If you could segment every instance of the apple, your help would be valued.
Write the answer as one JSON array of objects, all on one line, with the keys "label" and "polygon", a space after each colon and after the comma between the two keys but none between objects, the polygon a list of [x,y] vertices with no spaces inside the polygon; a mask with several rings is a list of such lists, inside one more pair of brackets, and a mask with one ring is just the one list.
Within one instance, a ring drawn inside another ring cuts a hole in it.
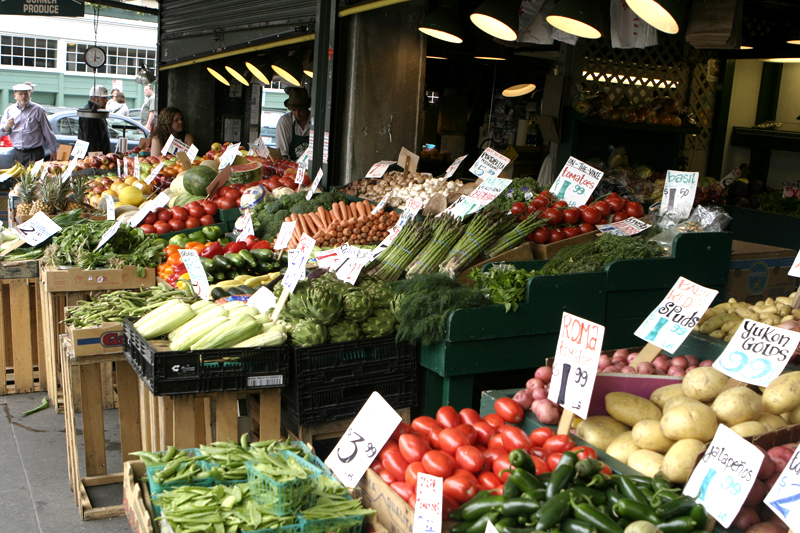
[{"label": "apple", "polygon": [[217,142],[213,142],[210,148],[211,153],[212,152],[219,152],[222,150],[222,146]]}]

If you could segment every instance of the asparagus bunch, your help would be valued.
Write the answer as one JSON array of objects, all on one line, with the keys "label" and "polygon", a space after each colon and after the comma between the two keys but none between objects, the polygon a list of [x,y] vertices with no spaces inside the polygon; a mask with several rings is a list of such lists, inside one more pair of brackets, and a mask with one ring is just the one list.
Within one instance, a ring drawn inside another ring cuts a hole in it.
[{"label": "asparagus bunch", "polygon": [[513,226],[515,217],[494,209],[484,209],[476,214],[469,223],[464,233],[439,267],[439,271],[447,274],[452,278],[456,277],[473,262],[480,257],[484,250],[500,236]]},{"label": "asparagus bunch", "polygon": [[464,232],[466,225],[462,223],[461,219],[446,213],[433,219],[434,229],[432,239],[420,252],[409,266],[407,272],[407,277],[417,274],[430,274],[436,272],[437,267],[441,263]]},{"label": "asparagus bunch", "polygon": [[433,226],[429,218],[421,222],[415,221],[409,222],[403,227],[394,240],[376,259],[378,265],[371,269],[369,274],[385,281],[394,281],[401,277],[406,268],[428,242],[433,232]]},{"label": "asparagus bunch", "polygon": [[525,239],[525,237],[538,228],[546,224],[550,218],[538,218],[535,216],[530,216],[507,232],[491,245],[491,247],[483,254],[486,259],[494,257],[502,253],[508,251],[517,246]]}]

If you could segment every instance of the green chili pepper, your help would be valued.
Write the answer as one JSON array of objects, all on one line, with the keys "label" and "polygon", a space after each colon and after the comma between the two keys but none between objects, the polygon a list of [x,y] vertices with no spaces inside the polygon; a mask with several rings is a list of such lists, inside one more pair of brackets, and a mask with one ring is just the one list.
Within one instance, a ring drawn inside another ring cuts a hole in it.
[{"label": "green chili pepper", "polygon": [[569,451],[565,451],[562,455],[558,462],[554,471],[559,467],[563,465],[567,465],[576,466],[579,461],[578,457],[576,453]]},{"label": "green chili pepper", "polygon": [[587,458],[579,461],[576,466],[576,474],[582,478],[590,478],[601,471],[605,467],[605,463],[596,459],[591,458]]},{"label": "green chili pepper", "polygon": [[544,488],[544,484],[528,471],[523,469],[516,469],[511,472],[509,479],[523,492],[530,492],[535,490]]},{"label": "green chili pepper", "polygon": [[466,533],[474,525],[475,521],[462,521],[457,524],[451,528],[451,533]]},{"label": "green chili pepper", "polygon": [[490,512],[500,509],[506,500],[506,496],[488,496],[476,502],[470,502],[463,508],[462,516],[464,520],[476,520]]},{"label": "green chili pepper", "polygon": [[657,492],[658,490],[663,489],[667,489],[671,488],[671,483],[662,472],[658,472],[653,476],[652,480],[652,484],[653,490]]},{"label": "green chili pepper", "polygon": [[609,486],[611,478],[608,474],[600,473],[596,473],[586,485],[588,487],[593,487],[597,489],[604,490]]},{"label": "green chili pepper", "polygon": [[689,516],[685,516],[681,517],[677,517],[664,522],[657,523],[656,526],[664,533],[690,533],[697,526],[697,522]]},{"label": "green chili pepper", "polygon": [[661,521],[665,521],[678,516],[687,516],[697,504],[696,500],[694,498],[687,496],[682,496],[658,507],[656,514]]},{"label": "green chili pepper", "polygon": [[523,493],[521,489],[515,484],[511,478],[513,476],[509,475],[504,484],[503,491],[503,495],[509,498],[516,498],[520,497]]},{"label": "green chili pepper", "polygon": [[607,497],[605,493],[601,491],[588,487],[574,486],[573,490],[578,494],[589,498],[592,504],[597,506],[606,503]]},{"label": "green chili pepper", "polygon": [[628,499],[623,498],[613,506],[613,511],[617,514],[634,521],[643,520],[656,524],[661,521],[654,510],[649,505],[641,503]]},{"label": "green chili pepper", "polygon": [[573,498],[570,502],[573,508],[574,518],[588,523],[600,533],[623,533],[623,529],[609,517],[591,506],[590,504],[586,503],[577,504]]},{"label": "green chili pepper", "polygon": [[548,499],[536,514],[538,521],[536,525],[536,530],[546,530],[554,526],[568,516],[570,509],[569,505],[571,497],[574,497],[574,493],[570,488]]},{"label": "green chili pepper", "polygon": [[499,521],[500,513],[496,512],[489,512],[479,517],[467,531],[467,533],[485,533],[486,525],[490,520],[493,524]]},{"label": "green chili pepper", "polygon": [[623,498],[621,494],[617,491],[613,489],[609,489],[605,491],[608,503],[614,505]]},{"label": "green chili pepper", "polygon": [[562,522],[561,526],[561,530],[565,533],[598,533],[597,529],[587,522],[571,518],[568,518]]},{"label": "green chili pepper", "polygon": [[551,498],[557,494],[568,485],[570,481],[572,481],[575,471],[575,466],[568,464],[560,465],[555,469],[548,485],[547,486],[547,497]]},{"label": "green chili pepper", "polygon": [[521,449],[514,449],[509,454],[509,463],[517,469],[523,469],[534,475],[536,474],[536,467],[530,455]]},{"label": "green chili pepper", "polygon": [[641,490],[635,486],[634,481],[629,476],[621,475],[618,480],[618,485],[619,491],[623,497],[646,505],[648,502]]},{"label": "green chili pepper", "polygon": [[706,510],[702,504],[696,504],[691,510],[689,514],[690,518],[694,519],[701,528],[705,526],[708,516]]},{"label": "green chili pepper", "polygon": [[501,511],[504,516],[514,517],[518,517],[522,515],[529,515],[535,513],[541,507],[541,503],[534,500],[518,498],[519,499],[507,500],[502,504]]}]

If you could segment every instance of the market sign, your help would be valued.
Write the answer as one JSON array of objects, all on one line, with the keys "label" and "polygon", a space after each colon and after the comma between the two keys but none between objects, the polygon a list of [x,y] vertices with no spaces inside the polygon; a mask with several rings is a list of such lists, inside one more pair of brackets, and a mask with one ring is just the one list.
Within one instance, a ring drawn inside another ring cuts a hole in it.
[{"label": "market sign", "polygon": [[800,467],[800,447],[794,451],[794,452],[786,466],[777,481],[764,499],[764,503],[771,509],[793,530],[800,528],[800,507],[798,507],[796,502],[800,499]]},{"label": "market sign", "polygon": [[693,205],[699,178],[699,172],[684,172],[668,170],[666,177],[662,196],[660,213],[664,215],[668,213],[673,213],[682,218],[686,218],[690,215]]},{"label": "market sign", "polygon": [[84,0],[3,0],[0,4],[0,14],[5,15],[24,15],[47,16],[76,17],[84,17]]},{"label": "market sign", "polygon": [[603,172],[571,156],[560,172],[558,177],[551,187],[550,192],[562,200],[567,201],[571,207],[587,204],[594,190],[603,176]]},{"label": "market sign", "polygon": [[595,227],[602,233],[608,233],[620,236],[633,236],[651,227],[651,225],[636,218],[630,217],[627,219],[609,224],[599,224]]}]

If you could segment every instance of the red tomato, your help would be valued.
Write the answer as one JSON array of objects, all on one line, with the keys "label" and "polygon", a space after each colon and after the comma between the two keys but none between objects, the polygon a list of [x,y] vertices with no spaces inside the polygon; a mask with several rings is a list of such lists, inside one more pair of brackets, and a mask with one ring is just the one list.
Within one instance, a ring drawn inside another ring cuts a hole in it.
[{"label": "red tomato", "polygon": [[199,219],[202,226],[206,226],[211,225],[215,223],[215,220],[213,216],[209,215],[204,215]]},{"label": "red tomato", "polygon": [[496,431],[491,425],[484,421],[480,420],[473,425],[477,433],[476,442],[484,446],[487,446],[492,435],[496,434]]},{"label": "red tomato", "polygon": [[442,507],[442,517],[449,517],[449,515],[459,507],[459,503],[452,499],[446,496],[443,496]]},{"label": "red tomato", "polygon": [[579,459],[580,460],[584,459],[589,458],[597,459],[597,454],[595,450],[591,447],[585,446],[579,446],[571,449],[571,451],[577,454]]},{"label": "red tomato", "polygon": [[155,229],[157,234],[162,234],[167,233],[171,231],[171,229],[168,223],[161,220],[157,220],[153,225]]},{"label": "red tomato", "polygon": [[[216,194],[220,197],[224,197],[231,189],[232,191],[232,187],[226,185],[221,187],[216,191]],[[197,202],[190,202],[187,206],[187,207],[192,205],[193,204],[197,205]]]},{"label": "red tomato", "polygon": [[550,232],[546,226],[543,226],[536,229],[533,233],[533,242],[539,244],[546,244],[549,240],[550,236]]},{"label": "red tomato", "polygon": [[455,429],[463,433],[467,436],[468,442],[471,445],[475,444],[477,439],[477,430],[472,426],[468,424],[461,424],[455,428]]},{"label": "red tomato", "polygon": [[436,427],[432,429],[430,433],[428,434],[430,442],[432,448],[437,449],[441,448],[439,441],[439,433],[444,429]]},{"label": "red tomato", "polygon": [[460,446],[456,452],[455,457],[457,465],[461,468],[473,473],[478,473],[484,469],[485,460],[483,455],[480,450],[473,446]]},{"label": "red tomato", "polygon": [[438,438],[441,450],[455,456],[456,450],[461,446],[470,445],[466,435],[463,433],[453,428],[445,428],[439,433]]},{"label": "red tomato", "polygon": [[377,467],[381,467],[382,469],[382,466],[379,459],[376,457],[372,463],[369,468],[373,469],[374,471]]},{"label": "red tomato", "polygon": [[611,208],[606,200],[601,200],[594,203],[593,206],[600,212],[601,216],[605,217],[610,216]]},{"label": "red tomato", "polygon": [[194,217],[190,217],[185,221],[185,225],[187,229],[192,229],[200,226],[200,220]]},{"label": "red tomato", "polygon": [[636,218],[640,217],[644,215],[644,211],[643,206],[638,202],[634,201],[628,203],[626,207],[626,212],[630,217],[634,217]]},{"label": "red tomato", "polygon": [[143,231],[145,234],[149,234],[156,233],[156,229],[155,228],[152,224],[148,223],[143,223],[140,227]]},{"label": "red tomato", "polygon": [[405,500],[407,500],[415,495],[414,489],[405,482],[403,481],[398,481],[389,485],[397,493]]},{"label": "red tomato", "polygon": [[530,203],[526,208],[527,214],[529,215],[537,211],[537,206],[533,204],[535,203]]},{"label": "red tomato", "polygon": [[535,446],[541,447],[547,440],[555,434],[555,433],[551,428],[547,427],[541,427],[532,431],[529,436],[531,443]]},{"label": "red tomato", "polygon": [[415,509],[416,503],[416,499],[415,494],[412,494],[412,496],[408,498],[407,502],[409,506],[413,509]]},{"label": "red tomato", "polygon": [[609,475],[611,475],[614,473],[608,465],[604,465],[603,470],[602,468],[601,473]]},{"label": "red tomato", "polygon": [[557,200],[553,205],[553,207],[563,209],[569,208],[569,204],[564,200]]},{"label": "red tomato", "polygon": [[215,199],[216,204],[219,209],[230,209],[236,206],[235,202],[230,200],[226,198],[220,198],[216,200]]},{"label": "red tomato", "polygon": [[613,198],[609,196],[607,202],[611,209],[611,211],[615,213],[621,211],[624,207],[624,203],[622,199],[618,198]]},{"label": "red tomato", "polygon": [[543,473],[550,472],[551,470],[546,463],[542,458],[535,456],[531,456],[534,463],[536,471],[536,475],[539,475]]},{"label": "red tomato", "polygon": [[290,177],[286,176],[282,176],[279,180],[282,185],[282,186],[290,188],[296,190],[298,185],[294,183],[294,179]]},{"label": "red tomato", "polygon": [[526,212],[526,207],[524,203],[520,202],[516,202],[511,206],[510,210],[512,214],[517,215]]},{"label": "red tomato", "polygon": [[225,195],[224,197],[230,200],[234,200],[241,197],[241,194],[239,190],[231,188]]},{"label": "red tomato", "polygon": [[468,424],[473,426],[478,422],[482,420],[479,413],[475,410],[471,408],[465,408],[458,412],[462,424]]},{"label": "red tomato", "polygon": [[546,197],[539,195],[533,199],[532,204],[533,205],[538,209],[539,208],[546,208],[548,205],[548,200]]},{"label": "red tomato", "polygon": [[505,424],[505,421],[498,415],[494,413],[491,413],[484,416],[483,420],[496,429],[497,428]]},{"label": "red tomato", "polygon": [[454,471],[453,476],[462,475],[468,478],[477,486],[478,484],[478,479],[475,474],[466,470],[462,468],[458,468]]},{"label": "red tomato", "polygon": [[573,225],[578,223],[581,217],[581,213],[578,208],[574,207],[570,207],[564,211],[563,216],[563,221],[564,223]]},{"label": "red tomato", "polygon": [[495,460],[492,464],[492,471],[504,484],[510,473],[508,472],[503,472],[501,475],[502,470],[515,469],[515,467],[512,467],[509,461],[507,456],[505,457],[501,457]]},{"label": "red tomato", "polygon": [[506,423],[519,423],[524,417],[524,410],[511,398],[503,397],[496,400],[494,404],[494,410]]},{"label": "red tomato", "polygon": [[563,231],[559,228],[551,228],[550,233],[550,237],[549,242],[551,243],[560,241],[564,239],[564,235]]},{"label": "red tomato", "polygon": [[445,478],[450,476],[454,469],[445,453],[437,450],[432,450],[424,455],[421,462],[426,472],[434,476]]},{"label": "red tomato", "polygon": [[402,421],[401,421],[395,429],[390,439],[394,441],[398,441],[399,437],[404,434],[411,432],[411,426]]},{"label": "red tomato", "polygon": [[186,229],[184,221],[181,220],[176,218],[173,218],[168,222],[172,231],[180,231]]},{"label": "red tomato", "polygon": [[560,460],[563,455],[564,454],[560,452],[556,452],[549,455],[546,460],[547,467],[551,470],[555,470]]},{"label": "red tomato", "polygon": [[614,198],[620,198],[618,193],[614,192],[613,192],[609,194],[608,193],[607,199]]},{"label": "red tomato", "polygon": [[410,463],[405,472],[404,478],[406,483],[413,488],[415,488],[417,481],[417,477],[420,472],[427,473],[424,468],[420,461]]},{"label": "red tomato", "polygon": [[198,205],[196,205],[188,208],[188,214],[192,217],[199,219],[200,218],[206,214],[206,212],[204,208]]},{"label": "red tomato", "polygon": [[582,233],[580,227],[578,226],[567,226],[569,227],[565,227],[563,231],[565,238],[569,238],[578,236]]},{"label": "red tomato", "polygon": [[382,461],[384,468],[394,477],[399,480],[404,479],[405,471],[408,466],[408,462],[403,457],[399,450],[393,450],[384,454]]},{"label": "red tomato", "polygon": [[596,230],[596,226],[587,222],[585,222],[580,225],[580,230],[582,234],[588,233]]},{"label": "red tomato", "polygon": [[553,226],[557,225],[562,222],[563,218],[563,211],[560,210],[554,207],[552,207],[545,210],[542,216],[549,219],[546,225]]},{"label": "red tomato", "polygon": [[414,430],[418,432],[428,434],[434,428],[441,428],[441,426],[436,420],[431,417],[427,416],[419,416],[412,421],[411,425]]},{"label": "red tomato", "polygon": [[372,463],[374,464],[370,467],[375,473],[379,474],[385,471],[385,470],[380,462],[376,462],[378,463]]},{"label": "red tomato", "polygon": [[152,212],[150,212],[143,220],[143,224],[147,224],[152,225],[157,219],[158,221],[156,213]]},{"label": "red tomato", "polygon": [[385,453],[394,450],[399,452],[399,446],[397,442],[392,441],[388,441],[381,450],[378,455],[378,459],[382,461],[384,457]]},{"label": "red tomato", "polygon": [[185,222],[189,216],[189,213],[186,208],[182,207],[173,207],[171,210],[174,218]]},{"label": "red tomato", "polygon": [[169,222],[173,217],[172,212],[168,210],[162,210],[158,215],[158,220],[165,222]]},{"label": "red tomato", "polygon": [[390,485],[396,482],[397,481],[388,471],[384,470],[383,471],[379,473],[379,475],[384,482]]},{"label": "red tomato", "polygon": [[624,210],[620,210],[620,211],[614,213],[614,215],[612,219],[612,222],[616,222],[624,220],[630,217],[629,216]]},{"label": "red tomato", "polygon": [[480,490],[491,490],[502,486],[503,484],[497,476],[493,472],[485,471],[478,474],[478,482]]},{"label": "red tomato", "polygon": [[544,450],[550,453],[567,451],[575,447],[575,443],[571,436],[565,435],[554,435],[547,440],[542,446]]},{"label": "red tomato", "polygon": [[502,434],[504,447],[509,452],[516,449],[528,450],[531,446],[530,440],[525,432],[520,428],[513,426],[507,426],[508,429]]},{"label": "red tomato", "polygon": [[503,443],[503,438],[502,434],[498,433],[490,438],[487,446],[489,449],[494,448],[500,448],[505,450]]},{"label": "red tomato", "polygon": [[529,455],[532,457],[536,456],[537,457],[544,459],[547,457],[548,453],[544,451],[544,449],[538,446],[532,446],[528,451]]},{"label": "red tomato", "polygon": [[582,213],[582,218],[583,222],[591,224],[597,224],[602,220],[602,216],[599,210],[595,207],[590,206],[585,209]]},{"label": "red tomato", "polygon": [[426,447],[427,449],[426,451],[430,450],[430,442],[429,435],[427,435],[413,431],[409,431],[407,434],[416,436],[417,437],[421,440]]},{"label": "red tomato", "polygon": [[436,422],[444,428],[454,428],[461,423],[458,413],[452,406],[443,406],[437,410],[436,417]]},{"label": "red tomato", "polygon": [[217,215],[218,209],[217,207],[213,202],[209,201],[204,201],[202,205],[206,215],[207,214],[213,216]]},{"label": "red tomato", "polygon": [[427,447],[419,437],[409,434],[403,434],[398,438],[399,450],[404,459],[409,463],[421,461],[422,456],[428,451]]},{"label": "red tomato", "polygon": [[453,499],[462,504],[470,500],[478,491],[477,484],[467,477],[462,475],[455,475],[444,479],[443,488],[444,495]]},{"label": "red tomato", "polygon": [[482,452],[483,456],[484,456],[485,468],[489,469],[497,458],[503,457],[508,458],[508,452],[501,448],[495,447],[493,448],[488,448]]}]

